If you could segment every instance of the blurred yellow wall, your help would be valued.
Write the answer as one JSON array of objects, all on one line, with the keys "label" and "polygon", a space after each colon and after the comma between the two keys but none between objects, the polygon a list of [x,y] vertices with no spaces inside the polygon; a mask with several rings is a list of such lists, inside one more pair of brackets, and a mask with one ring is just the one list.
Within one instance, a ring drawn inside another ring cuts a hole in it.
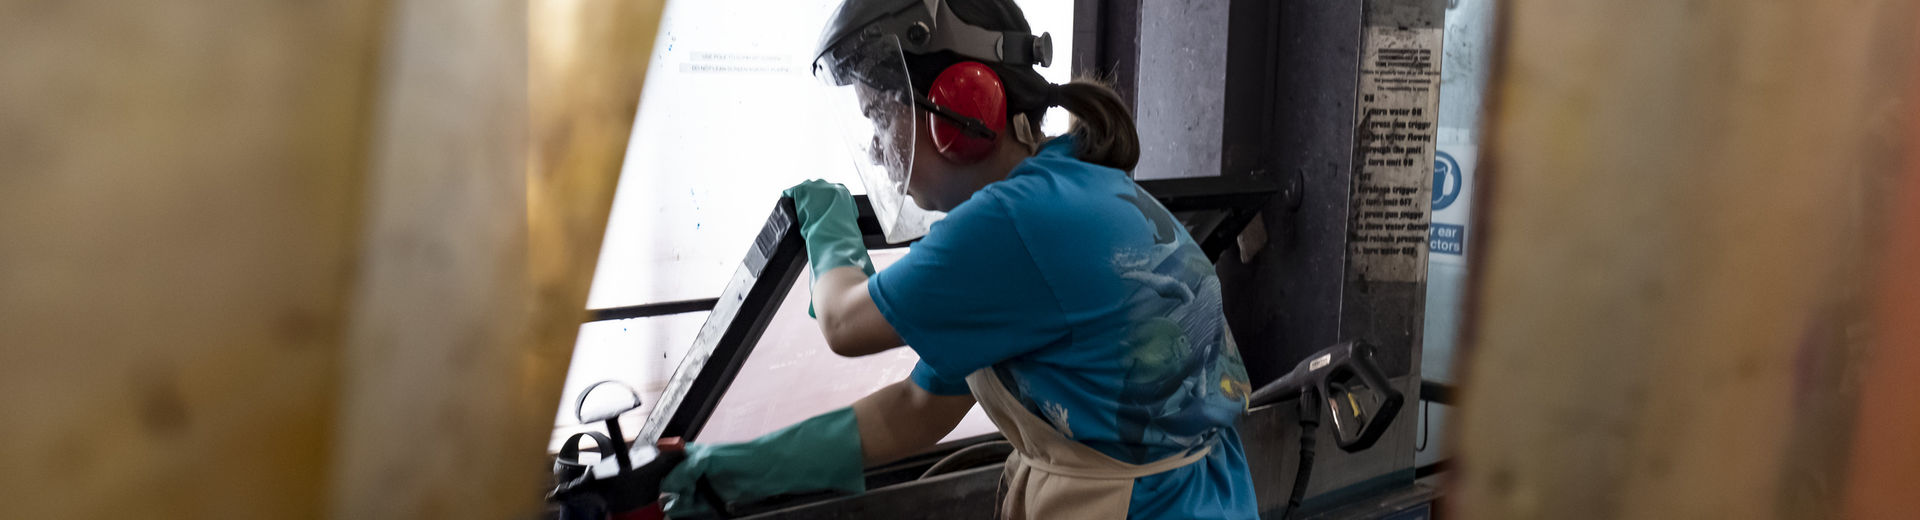
[{"label": "blurred yellow wall", "polygon": [[1905,98],[1914,56],[1913,7],[1909,1],[1792,2],[1625,0],[1598,2],[1541,0],[1503,2],[1489,118],[1476,196],[1477,256],[1463,338],[1464,398],[1453,435],[1459,462],[1448,497],[1461,518],[1832,518],[1840,512],[1861,379],[1871,344],[1891,186],[1899,185],[1914,100]]},{"label": "blurred yellow wall", "polygon": [[0,427],[0,518],[357,518],[524,517],[537,508],[547,467],[544,449],[663,2],[598,0],[262,2],[197,0],[162,2],[6,2],[0,9],[0,197]]}]

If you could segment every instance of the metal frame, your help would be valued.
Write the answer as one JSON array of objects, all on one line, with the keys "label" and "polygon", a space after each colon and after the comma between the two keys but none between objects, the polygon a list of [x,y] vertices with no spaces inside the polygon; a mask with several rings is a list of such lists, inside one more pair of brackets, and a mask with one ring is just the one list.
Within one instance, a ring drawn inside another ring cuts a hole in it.
[{"label": "metal frame", "polygon": [[[785,293],[790,289],[805,258],[792,199],[782,198],[756,238],[752,247],[726,287],[639,433],[636,444],[649,446],[664,437],[695,437],[765,328]],[[867,210],[862,219],[871,219],[870,208],[861,197],[859,206]]]},{"label": "metal frame", "polygon": [[674,301],[628,306],[595,309],[589,310],[590,316],[586,321],[591,322],[650,317],[705,311],[713,309],[717,304],[718,298],[698,299]]}]

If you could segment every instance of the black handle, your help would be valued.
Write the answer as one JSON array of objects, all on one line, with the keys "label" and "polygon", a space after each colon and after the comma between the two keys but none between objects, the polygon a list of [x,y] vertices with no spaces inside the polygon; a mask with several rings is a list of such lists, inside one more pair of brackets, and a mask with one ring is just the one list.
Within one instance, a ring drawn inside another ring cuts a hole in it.
[{"label": "black handle", "polygon": [[1363,343],[1355,343],[1341,366],[1328,371],[1317,385],[1333,416],[1336,443],[1343,451],[1354,452],[1369,448],[1383,436],[1404,403],[1404,397],[1383,374],[1374,358],[1374,347]]},{"label": "black handle", "polygon": [[1332,423],[1336,442],[1344,451],[1353,452],[1369,448],[1385,433],[1404,402],[1404,397],[1383,374],[1375,359],[1375,348],[1363,342],[1347,342],[1324,349],[1304,359],[1289,373],[1253,392],[1249,398],[1249,406],[1261,406],[1296,398],[1312,401],[1315,408],[1324,406],[1329,414],[1326,420]]}]

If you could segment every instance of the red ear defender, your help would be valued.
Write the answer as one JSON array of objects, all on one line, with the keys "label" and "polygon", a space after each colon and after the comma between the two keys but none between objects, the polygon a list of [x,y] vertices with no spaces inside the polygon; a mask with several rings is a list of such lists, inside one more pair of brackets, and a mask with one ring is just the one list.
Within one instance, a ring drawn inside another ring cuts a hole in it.
[{"label": "red ear defender", "polygon": [[[988,66],[978,62],[961,62],[946,68],[933,82],[928,93],[928,101],[959,115],[977,120],[996,136],[1005,130],[1007,123],[1005,90],[1000,79]],[[970,134],[957,125],[936,114],[928,113],[932,140],[941,155],[953,162],[963,164],[978,162],[992,151],[995,141],[993,137]]]}]

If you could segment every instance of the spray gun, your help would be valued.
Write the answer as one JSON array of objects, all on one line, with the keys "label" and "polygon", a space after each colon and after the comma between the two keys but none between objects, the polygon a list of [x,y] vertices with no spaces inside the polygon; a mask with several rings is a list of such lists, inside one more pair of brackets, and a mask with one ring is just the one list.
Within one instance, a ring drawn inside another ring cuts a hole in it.
[{"label": "spray gun", "polygon": [[1391,387],[1374,360],[1375,347],[1359,342],[1347,342],[1317,352],[1299,363],[1292,371],[1255,391],[1249,398],[1249,407],[1257,407],[1297,398],[1300,407],[1301,451],[1293,487],[1283,519],[1297,513],[1311,474],[1318,427],[1323,410],[1331,419],[1338,447],[1348,452],[1355,452],[1369,448],[1383,435],[1404,402],[1403,394]]}]

